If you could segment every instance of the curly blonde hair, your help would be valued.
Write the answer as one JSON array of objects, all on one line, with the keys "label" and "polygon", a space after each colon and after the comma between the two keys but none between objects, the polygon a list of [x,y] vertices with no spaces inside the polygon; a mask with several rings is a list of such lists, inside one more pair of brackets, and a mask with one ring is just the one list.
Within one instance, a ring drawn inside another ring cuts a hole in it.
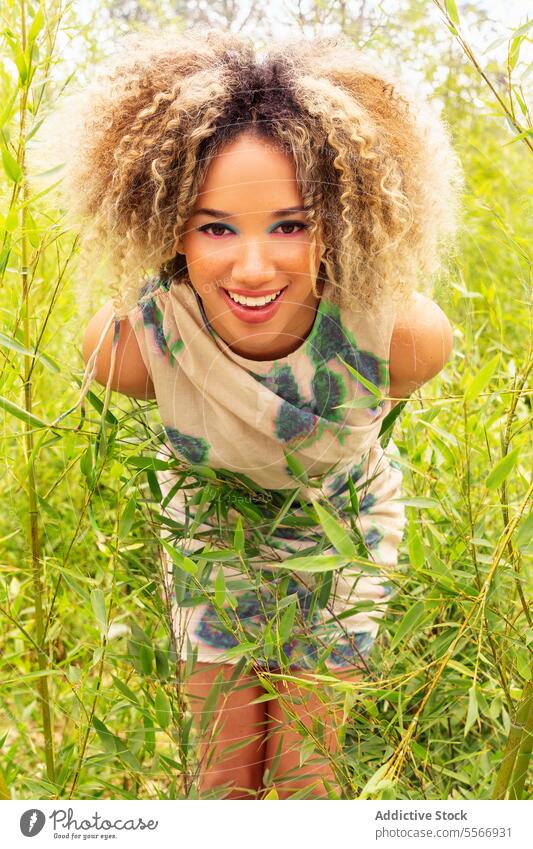
[{"label": "curly blonde hair", "polygon": [[[307,209],[312,247],[320,239],[324,248],[318,277],[326,275],[339,302],[369,310],[384,297],[405,298],[437,272],[457,228],[462,175],[445,126],[427,102],[359,52],[345,36],[294,39],[271,44],[259,56],[250,38],[215,30],[186,32],[163,39],[160,34],[131,35],[122,40],[122,50],[103,66],[95,82],[69,99],[56,125],[63,140],[67,134],[70,146],[62,188],[64,204],[84,232],[84,248],[90,252],[108,249],[113,273],[110,283],[117,317],[122,317],[135,303],[145,274],[157,274],[178,283],[188,276],[185,257],[174,252],[210,164],[222,147],[245,131],[270,141],[292,155],[299,189]],[[51,143],[61,147],[59,136]]]}]

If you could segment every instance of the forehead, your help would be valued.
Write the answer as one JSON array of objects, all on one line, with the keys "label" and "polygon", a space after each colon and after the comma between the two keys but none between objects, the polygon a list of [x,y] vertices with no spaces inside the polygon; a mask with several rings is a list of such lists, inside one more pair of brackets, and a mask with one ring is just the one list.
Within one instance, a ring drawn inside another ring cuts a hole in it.
[{"label": "forehead", "polygon": [[251,205],[255,210],[262,206],[266,209],[273,209],[301,204],[302,200],[297,182],[294,161],[290,155],[282,150],[272,141],[242,135],[237,139],[221,148],[211,161],[194,207],[206,206],[231,211],[243,210]]}]

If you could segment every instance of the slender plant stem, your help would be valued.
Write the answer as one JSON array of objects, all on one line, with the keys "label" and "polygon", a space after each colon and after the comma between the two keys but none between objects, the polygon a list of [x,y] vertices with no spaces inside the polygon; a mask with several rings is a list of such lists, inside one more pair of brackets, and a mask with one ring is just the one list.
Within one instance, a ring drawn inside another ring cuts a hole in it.
[{"label": "slender plant stem", "polygon": [[[533,748],[533,690],[530,680],[529,685],[529,697],[525,700],[523,713],[527,715],[519,751],[517,755],[513,775],[509,796],[510,799],[519,799],[523,798],[523,791],[531,757],[531,753]],[[527,703],[529,700],[529,710],[527,713]]]},{"label": "slender plant stem", "polygon": [[464,38],[459,29],[458,23],[453,22],[448,12],[441,4],[438,0],[432,0],[444,17],[448,27],[472,65],[488,87],[510,123],[518,132],[522,140],[533,153],[533,144],[527,134],[523,135],[525,129],[516,121],[512,99],[512,87],[509,83],[509,101],[512,107],[509,108],[500,94],[489,78],[479,64],[471,48]]},{"label": "slender plant stem", "polygon": [[[49,668],[48,656],[43,643],[44,631],[42,564],[40,553],[39,520],[33,437],[32,429],[28,427],[24,434],[25,453],[28,464],[29,527],[35,607],[36,633],[36,642],[39,648],[37,659],[41,676],[36,680],[40,699],[47,777],[53,783],[55,779],[53,740],[51,711],[47,675]],[[22,92],[20,107],[20,129],[19,162],[23,177],[23,203],[21,213],[21,270],[24,347],[29,350],[31,343],[29,317],[28,255],[27,218],[29,188],[25,172],[25,130],[28,95],[28,89],[25,85]],[[24,407],[30,415],[32,411],[32,384],[31,380],[32,358],[24,355]],[[25,0],[21,0],[21,17],[22,49],[26,49],[26,11]]]},{"label": "slender plant stem", "polygon": [[[512,721],[501,765],[497,775],[493,799],[505,799],[509,788],[509,798],[520,799],[520,794],[524,784],[527,765],[527,755],[530,750],[533,737],[533,684],[530,679],[524,691],[524,696],[516,711],[515,721]],[[522,754],[517,764],[517,755]]]}]

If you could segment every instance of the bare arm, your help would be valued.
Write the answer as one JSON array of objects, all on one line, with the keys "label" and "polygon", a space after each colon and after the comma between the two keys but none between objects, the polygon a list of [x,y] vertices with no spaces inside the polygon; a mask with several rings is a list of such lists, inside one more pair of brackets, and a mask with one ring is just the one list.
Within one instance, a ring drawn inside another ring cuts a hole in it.
[{"label": "bare arm", "polygon": [[[419,387],[440,372],[450,357],[453,346],[452,330],[448,319],[442,310],[429,297],[416,293],[413,298],[413,303],[407,308],[398,312],[397,318],[391,340],[390,355],[390,397],[397,399],[406,398]],[[400,401],[392,401],[393,407]]]},{"label": "bare arm", "polygon": [[[114,390],[128,396],[145,400],[155,398],[155,391],[151,378],[143,361],[133,329],[128,319],[123,319],[120,324],[120,332],[111,387]],[[83,356],[86,363],[96,347],[101,333],[113,310],[111,302],[107,302],[91,319],[85,331],[82,348]],[[109,375],[114,327],[112,323],[97,357],[95,380],[105,386]]]}]

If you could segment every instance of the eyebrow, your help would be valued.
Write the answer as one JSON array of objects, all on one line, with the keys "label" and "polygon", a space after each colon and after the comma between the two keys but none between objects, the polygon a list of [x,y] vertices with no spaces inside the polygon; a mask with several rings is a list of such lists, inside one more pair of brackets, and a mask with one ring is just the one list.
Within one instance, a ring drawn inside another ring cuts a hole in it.
[{"label": "eyebrow", "polygon": [[[193,211],[192,215],[198,215],[202,214],[218,218],[232,218],[236,214],[210,208],[202,208],[197,210]],[[283,209],[277,210],[271,212],[271,217],[279,217],[300,212],[307,212],[309,208],[301,206],[294,206]]]}]

